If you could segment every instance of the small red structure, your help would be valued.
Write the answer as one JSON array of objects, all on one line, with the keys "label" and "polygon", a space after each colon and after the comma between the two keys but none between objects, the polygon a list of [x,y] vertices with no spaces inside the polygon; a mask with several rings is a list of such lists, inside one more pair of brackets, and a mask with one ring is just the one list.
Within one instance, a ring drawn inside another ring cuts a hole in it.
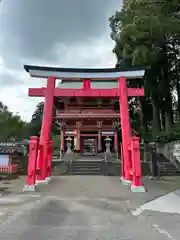
[{"label": "small red structure", "polygon": [[21,173],[22,169],[23,171],[22,164],[22,158],[24,154],[23,148],[16,144],[17,143],[9,142],[1,142],[0,145],[0,174],[3,175],[8,174],[8,175],[17,173]]},{"label": "small red structure", "polygon": [[26,185],[25,185],[23,190],[26,191],[35,191],[36,179],[36,175],[38,170],[37,167],[37,163],[38,145],[38,137],[34,136],[33,135],[30,139],[29,144],[29,153],[28,168],[28,172],[26,180]]},{"label": "small red structure", "polygon": [[17,173],[18,169],[17,165],[11,165],[13,164],[9,165],[0,165],[0,173],[4,173],[11,174]]},{"label": "small red structure", "polygon": [[[29,88],[29,96],[45,98],[42,125],[39,144],[35,138],[31,139],[28,174],[25,190],[28,190],[29,186],[35,185],[34,174],[36,175],[36,183],[44,182],[48,182],[50,178],[51,172],[52,145],[50,137],[52,120],[53,103],[57,108],[57,119],[61,128],[60,132],[61,144],[60,148],[61,152],[65,151],[64,143],[67,136],[73,136],[75,149],[79,152],[83,151],[86,145],[82,143],[82,137],[88,136],[92,138],[92,147],[93,151],[102,152],[102,141],[103,131],[106,131],[105,135],[107,139],[111,135],[113,136],[114,152],[121,148],[118,142],[118,135],[115,127],[113,130],[112,121],[115,126],[119,121],[121,125],[122,139],[122,147],[121,149],[123,165],[122,183],[131,185],[133,191],[144,191],[141,182],[139,144],[138,146],[139,138],[131,138],[131,132],[128,108],[128,97],[133,96],[144,96],[144,88],[127,88],[126,80],[141,79],[144,75],[144,70],[136,69],[132,71],[120,70],[115,68],[111,69],[75,69],[32,66],[26,65],[25,70],[29,73],[31,77],[46,78],[47,82],[46,87],[40,88]],[[57,79],[61,79],[61,83],[57,88],[55,85]],[[97,144],[93,138],[97,136]],[[92,130],[88,134],[87,130]],[[98,132],[93,134],[93,130]],[[119,103],[118,108],[116,103]],[[68,152],[70,147],[69,145]]]},{"label": "small red structure", "polygon": [[130,147],[131,153],[132,171],[132,183],[131,187],[132,191],[136,192],[136,191],[140,192],[144,191],[144,187],[142,185],[142,180],[141,175],[142,177],[140,161],[137,161],[137,159],[140,159],[140,150],[139,152],[140,146],[139,141],[139,137],[132,136],[134,137],[131,138]]}]

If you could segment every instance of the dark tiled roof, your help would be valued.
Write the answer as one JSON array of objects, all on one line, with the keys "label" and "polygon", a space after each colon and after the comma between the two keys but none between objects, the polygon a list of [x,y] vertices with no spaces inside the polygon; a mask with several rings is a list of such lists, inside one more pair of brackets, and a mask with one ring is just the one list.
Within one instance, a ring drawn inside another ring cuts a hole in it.
[{"label": "dark tiled roof", "polygon": [[85,73],[102,73],[100,72],[109,73],[123,71],[144,70],[144,68],[133,66],[130,68],[125,67],[121,68],[94,68],[96,69],[88,68],[71,68],[53,67],[40,66],[32,65],[24,65],[24,69],[28,72],[29,72],[29,70],[49,71],[60,72],[68,72]]},{"label": "dark tiled roof", "polygon": [[0,146],[0,154],[11,154],[18,153],[22,153],[22,151],[19,147],[13,146],[14,147],[10,146]]}]

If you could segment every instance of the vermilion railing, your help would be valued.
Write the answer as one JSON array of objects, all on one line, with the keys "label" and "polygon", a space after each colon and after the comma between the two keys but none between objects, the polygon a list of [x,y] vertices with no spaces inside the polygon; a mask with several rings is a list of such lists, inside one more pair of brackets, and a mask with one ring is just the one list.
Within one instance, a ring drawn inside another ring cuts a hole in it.
[{"label": "vermilion railing", "polygon": [[16,165],[0,165],[0,173],[17,173],[18,169],[18,166]]}]

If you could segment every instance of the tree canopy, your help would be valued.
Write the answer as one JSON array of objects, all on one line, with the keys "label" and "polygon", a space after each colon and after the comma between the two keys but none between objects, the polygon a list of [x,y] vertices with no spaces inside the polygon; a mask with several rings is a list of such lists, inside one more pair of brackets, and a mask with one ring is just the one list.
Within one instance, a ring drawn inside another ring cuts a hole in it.
[{"label": "tree canopy", "polygon": [[19,115],[15,114],[14,114],[8,110],[8,107],[1,102],[0,103],[0,124],[1,128],[0,135],[0,141],[20,140],[29,137],[29,125],[27,122],[23,121]]},{"label": "tree canopy", "polygon": [[[166,132],[170,131],[174,123],[177,119],[175,117],[176,113],[180,114],[180,88],[179,84],[180,50],[180,30],[179,26],[180,22],[180,0],[125,0],[123,6],[119,11],[116,11],[110,19],[111,37],[115,42],[115,46],[113,50],[117,58],[117,67],[125,67],[140,66],[145,68],[146,72],[144,80],[146,98],[136,98],[136,106],[139,106],[141,110],[135,117],[137,124],[138,118],[140,121],[137,127],[142,132],[153,132],[156,136],[158,131]],[[152,118],[149,118],[148,110],[152,109]]]},{"label": "tree canopy", "polygon": [[[32,115],[32,118],[29,124],[29,130],[30,128],[31,135],[38,136],[40,136],[41,127],[42,125],[42,121],[44,106],[44,102],[39,102],[41,103],[38,103],[34,112]],[[59,130],[58,126],[55,121],[56,110],[54,106],[53,111],[52,128],[52,130],[51,131],[53,135],[60,134],[60,130]]]},{"label": "tree canopy", "polygon": [[[0,136],[0,141],[18,141],[22,140],[27,139],[31,136],[40,136],[41,127],[42,123],[42,118],[43,114],[44,104],[43,102],[38,103],[33,114],[32,113],[32,118],[30,122],[26,122],[22,120],[20,116],[18,114],[14,114],[10,111],[9,110],[7,106],[5,105],[0,101],[0,125],[1,129]],[[54,135],[58,134],[59,136],[59,131],[60,131],[53,118],[52,130],[52,134]],[[53,115],[55,116],[55,108],[54,111]]]}]

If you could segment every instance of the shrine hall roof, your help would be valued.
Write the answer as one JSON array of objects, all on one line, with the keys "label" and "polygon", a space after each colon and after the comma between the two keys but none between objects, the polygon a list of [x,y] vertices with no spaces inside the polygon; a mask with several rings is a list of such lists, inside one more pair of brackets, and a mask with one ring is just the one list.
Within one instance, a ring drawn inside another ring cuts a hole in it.
[{"label": "shrine hall roof", "polygon": [[9,154],[18,153],[22,153],[23,152],[21,147],[6,146],[0,146],[0,154]]},{"label": "shrine hall roof", "polygon": [[76,81],[87,78],[97,80],[106,80],[117,79],[117,78],[122,76],[127,78],[128,79],[132,79],[143,78],[145,71],[144,69],[139,69],[141,68],[134,67],[130,69],[114,68],[93,68],[95,69],[89,68],[66,68],[52,67],[40,66],[28,65],[24,65],[25,70],[29,73],[31,77],[46,78],[50,76],[54,76],[58,79],[72,80],[76,80]]}]

